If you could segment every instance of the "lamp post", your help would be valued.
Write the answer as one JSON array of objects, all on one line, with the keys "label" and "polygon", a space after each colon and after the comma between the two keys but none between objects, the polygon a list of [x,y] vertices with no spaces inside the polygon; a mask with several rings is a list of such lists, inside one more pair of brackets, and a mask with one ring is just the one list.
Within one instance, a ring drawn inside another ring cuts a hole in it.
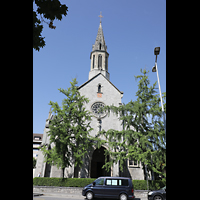
[{"label": "lamp post", "polygon": [[165,133],[165,139],[166,137],[166,125],[165,116],[163,104],[162,97],[161,89],[160,84],[158,72],[157,63],[157,55],[159,55],[160,51],[160,47],[155,47],[154,50],[154,55],[156,55],[155,64],[155,66],[153,66],[152,71],[153,72],[157,72],[157,76],[159,89],[161,102],[162,111],[164,123]]}]

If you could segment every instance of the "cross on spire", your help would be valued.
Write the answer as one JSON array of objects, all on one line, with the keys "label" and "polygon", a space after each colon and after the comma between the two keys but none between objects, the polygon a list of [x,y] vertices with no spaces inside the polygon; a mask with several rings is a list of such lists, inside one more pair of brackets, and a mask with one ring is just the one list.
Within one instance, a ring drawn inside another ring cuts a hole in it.
[{"label": "cross on spire", "polygon": [[100,17],[100,24],[101,22],[101,18],[104,16],[101,15],[102,13],[100,10],[100,15],[98,17]]}]

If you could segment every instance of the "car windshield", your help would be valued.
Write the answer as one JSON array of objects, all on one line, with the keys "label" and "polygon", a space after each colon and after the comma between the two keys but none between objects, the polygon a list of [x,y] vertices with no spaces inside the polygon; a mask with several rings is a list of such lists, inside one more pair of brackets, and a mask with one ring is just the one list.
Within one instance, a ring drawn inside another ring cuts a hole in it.
[{"label": "car windshield", "polygon": [[103,185],[104,181],[104,178],[100,178],[96,180],[95,179],[96,185]]},{"label": "car windshield", "polygon": [[166,189],[166,186],[165,185],[164,187],[160,189],[164,190]]}]

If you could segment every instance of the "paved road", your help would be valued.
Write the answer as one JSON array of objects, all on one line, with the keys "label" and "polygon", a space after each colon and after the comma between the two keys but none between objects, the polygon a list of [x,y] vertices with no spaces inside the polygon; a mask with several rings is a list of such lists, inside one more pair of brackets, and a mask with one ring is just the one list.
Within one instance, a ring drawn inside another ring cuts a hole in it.
[{"label": "paved road", "polygon": [[[71,197],[54,196],[50,196],[42,195],[43,196],[39,196],[33,197],[33,200],[78,200],[78,199],[82,200],[86,200],[86,198],[82,196],[82,197],[77,196]],[[147,200],[147,198],[136,198],[133,200]],[[104,200],[111,200],[109,199],[103,199]],[[98,199],[98,200],[102,200],[102,199]]]}]

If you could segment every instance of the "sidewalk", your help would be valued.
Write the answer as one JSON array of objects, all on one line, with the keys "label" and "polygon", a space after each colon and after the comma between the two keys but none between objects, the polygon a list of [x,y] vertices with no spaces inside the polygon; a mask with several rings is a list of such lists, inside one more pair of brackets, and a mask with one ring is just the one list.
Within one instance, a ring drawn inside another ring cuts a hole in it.
[{"label": "sidewalk", "polygon": [[[82,199],[85,197],[83,196],[82,195],[82,189],[84,188],[76,187],[64,187],[46,186],[33,186],[33,196],[38,196],[42,195],[47,196],[53,196],[70,197],[76,197],[76,199]],[[136,200],[147,200],[147,190],[134,190],[134,193]]]},{"label": "sidewalk", "polygon": [[53,196],[60,197],[71,198],[82,199],[83,200],[85,197],[79,194],[74,194],[64,193],[56,192],[52,193],[48,192],[42,192],[42,194],[40,193],[33,193],[33,197],[38,196]]},{"label": "sidewalk", "polygon": [[[72,198],[85,200],[86,198],[87,197],[77,194],[77,195],[75,194],[71,195],[73,194],[59,193],[46,193],[46,192],[42,194],[37,193],[33,193],[33,197],[38,196],[52,196],[59,197]],[[147,200],[147,197],[142,197],[136,196],[134,200]],[[106,200],[108,200],[107,198]]]}]

